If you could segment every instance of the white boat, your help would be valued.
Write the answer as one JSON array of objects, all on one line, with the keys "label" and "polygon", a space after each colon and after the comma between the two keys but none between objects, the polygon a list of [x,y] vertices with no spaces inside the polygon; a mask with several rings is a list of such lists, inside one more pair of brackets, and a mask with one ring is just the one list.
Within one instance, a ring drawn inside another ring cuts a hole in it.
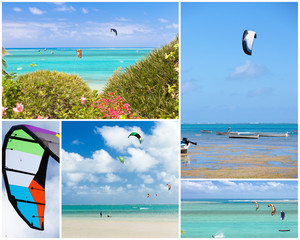
[{"label": "white boat", "polygon": [[270,133],[269,133],[260,132],[256,134],[259,134],[260,137],[289,137],[288,131],[287,133]]},{"label": "white boat", "polygon": [[254,139],[258,139],[259,137],[259,135],[257,134],[247,134],[241,133],[243,134],[231,134],[230,133],[229,138],[239,138]]}]

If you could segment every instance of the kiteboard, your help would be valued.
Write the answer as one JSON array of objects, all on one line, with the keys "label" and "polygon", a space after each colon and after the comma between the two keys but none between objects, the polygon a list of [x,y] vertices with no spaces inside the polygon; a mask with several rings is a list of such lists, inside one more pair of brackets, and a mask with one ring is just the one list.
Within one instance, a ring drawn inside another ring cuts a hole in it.
[{"label": "kiteboard", "polygon": [[283,232],[290,231],[290,229],[279,229],[279,231]]}]

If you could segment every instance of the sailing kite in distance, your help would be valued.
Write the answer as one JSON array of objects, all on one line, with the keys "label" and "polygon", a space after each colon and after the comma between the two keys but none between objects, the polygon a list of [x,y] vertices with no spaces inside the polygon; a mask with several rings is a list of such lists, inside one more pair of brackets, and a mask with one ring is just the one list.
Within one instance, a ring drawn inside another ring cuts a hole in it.
[{"label": "sailing kite in distance", "polygon": [[116,37],[117,35],[117,30],[113,28],[112,29],[111,27],[110,32],[114,32]]}]

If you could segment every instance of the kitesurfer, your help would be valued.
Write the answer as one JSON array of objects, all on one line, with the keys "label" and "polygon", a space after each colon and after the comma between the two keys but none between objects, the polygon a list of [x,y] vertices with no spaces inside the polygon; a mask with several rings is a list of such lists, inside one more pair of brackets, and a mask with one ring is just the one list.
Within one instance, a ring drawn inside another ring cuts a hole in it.
[{"label": "kitesurfer", "polygon": [[102,219],[102,211],[100,211],[100,216]]},{"label": "kitesurfer", "polygon": [[198,145],[197,144],[196,142],[193,142],[184,137],[182,141],[184,144],[189,144],[190,143],[194,145]]}]

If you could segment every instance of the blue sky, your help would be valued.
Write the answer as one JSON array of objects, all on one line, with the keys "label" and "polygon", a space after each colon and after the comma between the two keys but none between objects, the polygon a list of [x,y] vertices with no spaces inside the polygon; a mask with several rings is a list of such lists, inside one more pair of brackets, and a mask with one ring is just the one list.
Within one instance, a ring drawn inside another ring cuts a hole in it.
[{"label": "blue sky", "polygon": [[[12,3],[4,2],[2,8],[3,16],[3,46],[6,48],[30,48],[53,47],[158,47],[172,40],[178,33],[178,3],[116,3],[86,2],[46,3],[36,2],[24,3],[18,2]],[[117,38],[109,29],[114,27],[118,32]]]},{"label": "blue sky", "polygon": [[181,199],[229,199],[235,200],[244,199],[249,200],[253,199],[262,200],[277,199],[290,200],[298,199],[298,186],[297,181],[277,181],[272,180],[260,181],[234,181],[230,180],[216,181],[191,181],[181,180]]},{"label": "blue sky", "polygon": [[[297,118],[298,58],[297,3],[201,3],[182,3],[181,12],[181,63],[182,97],[181,106],[183,123],[251,123],[255,122],[272,123],[297,123]],[[246,55],[242,49],[242,36],[245,29],[257,32],[257,38],[254,39],[252,56]]]},{"label": "blue sky", "polygon": [[[23,238],[28,237],[35,238],[33,237],[43,238],[41,237],[55,238],[59,237],[60,229],[60,211],[61,207],[60,202],[60,165],[57,161],[50,157],[48,163],[46,179],[45,190],[46,203],[45,212],[45,221],[44,225],[45,229],[44,231],[38,231],[30,228],[19,216],[8,200],[3,179],[2,180],[2,205],[5,210],[2,215],[3,219],[2,224],[3,228],[3,236],[10,237],[21,237]],[[60,125],[58,121],[38,121],[2,121],[2,143],[6,134],[10,129],[14,125],[26,124],[42,128],[56,132],[60,133]]]},{"label": "blue sky", "polygon": [[[179,154],[179,125],[177,121],[99,121],[65,121],[62,125],[63,142],[62,145],[62,204],[132,204],[151,204],[178,203],[178,176]],[[138,132],[143,138],[142,145],[136,137],[127,138],[131,132]],[[124,165],[119,161],[118,156],[124,156]],[[169,192],[166,184],[171,184],[172,188]],[[151,195],[147,199],[147,193]]]}]

